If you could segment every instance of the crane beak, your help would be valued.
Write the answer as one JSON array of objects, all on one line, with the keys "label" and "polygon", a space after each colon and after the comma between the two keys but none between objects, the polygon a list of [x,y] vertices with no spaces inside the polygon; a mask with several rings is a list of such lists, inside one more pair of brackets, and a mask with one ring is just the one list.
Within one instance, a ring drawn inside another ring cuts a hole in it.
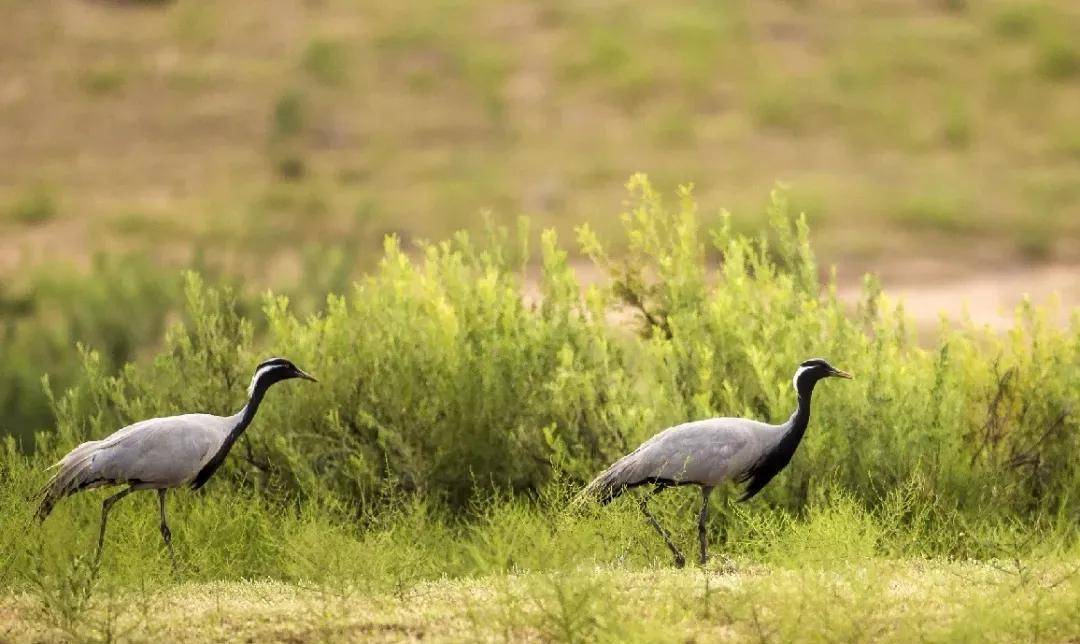
[{"label": "crane beak", "polygon": [[319,382],[316,378],[304,371],[296,367],[296,376],[300,378],[314,382]]},{"label": "crane beak", "polygon": [[832,376],[847,379],[853,379],[853,377],[850,373],[836,369],[834,369],[831,373]]}]

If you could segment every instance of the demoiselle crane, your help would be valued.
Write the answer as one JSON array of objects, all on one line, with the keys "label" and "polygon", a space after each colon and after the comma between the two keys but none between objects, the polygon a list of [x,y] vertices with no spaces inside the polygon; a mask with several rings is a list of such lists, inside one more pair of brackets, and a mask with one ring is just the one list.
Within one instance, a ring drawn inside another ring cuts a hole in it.
[{"label": "demoiselle crane", "polygon": [[651,525],[658,531],[675,557],[675,565],[685,566],[685,558],[647,507],[648,498],[668,487],[697,484],[702,489],[702,506],[698,515],[699,561],[703,566],[707,560],[706,522],[710,494],[717,485],[732,481],[746,484],[739,501],[746,501],[754,496],[788,465],[808,426],[812,393],[817,382],[828,377],[852,378],[850,374],[836,369],[823,359],[810,359],[800,364],[793,378],[793,385],[798,397],[797,409],[785,423],[774,425],[742,418],[715,418],[685,423],[665,429],[616,462],[594,479],[583,491],[584,498],[595,498],[605,505],[631,487],[654,485],[654,490],[640,500],[640,507]]},{"label": "demoiselle crane", "polygon": [[285,358],[272,358],[258,365],[248,389],[248,401],[238,413],[227,417],[205,414],[189,414],[145,420],[122,428],[104,439],[81,443],[53,466],[57,471],[39,493],[41,500],[35,517],[42,522],[60,499],[84,490],[103,486],[124,485],[128,487],[103,500],[97,549],[94,560],[96,568],[102,553],[108,513],[115,503],[134,491],[146,489],[157,490],[160,510],[160,530],[175,568],[175,561],[170,530],[166,521],[165,499],[167,490],[188,485],[193,489],[201,488],[222,464],[232,446],[252,421],[268,388],[277,382],[295,378],[317,381]]}]

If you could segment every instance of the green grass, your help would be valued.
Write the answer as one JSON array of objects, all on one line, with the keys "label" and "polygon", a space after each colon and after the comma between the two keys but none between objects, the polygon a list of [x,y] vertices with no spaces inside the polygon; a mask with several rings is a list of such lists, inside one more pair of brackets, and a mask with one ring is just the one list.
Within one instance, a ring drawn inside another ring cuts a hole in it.
[{"label": "green grass", "polygon": [[336,86],[346,81],[348,73],[348,58],[347,51],[343,44],[333,40],[317,39],[310,42],[304,51],[303,60],[303,67],[312,78],[327,86]]},{"label": "green grass", "polygon": [[167,19],[167,31],[173,40],[184,46],[197,50],[207,51],[220,36],[224,28],[221,23],[221,18],[213,5],[195,2],[183,2],[175,5],[169,12]]},{"label": "green grass", "polygon": [[1037,67],[1040,73],[1050,80],[1067,80],[1080,74],[1080,46],[1076,45],[1075,40],[1063,35],[1050,35],[1040,45]]},{"label": "green grass", "polygon": [[953,96],[948,100],[944,109],[945,113],[944,122],[942,129],[942,134],[946,142],[951,146],[958,148],[964,148],[971,144],[975,136],[974,127],[971,121],[971,110],[962,97]]},{"label": "green grass", "polygon": [[905,202],[900,203],[893,216],[899,221],[909,226],[950,231],[969,231],[974,221],[972,214],[974,208],[971,198],[954,186],[942,186],[925,189],[907,198]]},{"label": "green grass", "polygon": [[807,118],[806,111],[809,107],[804,96],[796,95],[795,90],[785,83],[777,83],[771,86],[763,87],[754,99],[752,108],[756,119],[763,127],[785,131],[795,134],[805,129],[804,124]]},{"label": "green grass", "polygon": [[[867,639],[891,641],[980,639],[991,632],[1005,640],[1056,641],[1072,637],[1080,627],[1076,606],[1080,593],[1075,538],[1002,526],[958,526],[950,538],[971,548],[951,557],[934,554],[922,535],[894,523],[900,516],[874,518],[840,499],[824,500],[803,518],[787,518],[758,504],[725,506],[726,520],[713,522],[714,561],[703,568],[673,569],[666,550],[630,501],[620,501],[603,511],[575,513],[557,509],[563,498],[550,496],[536,504],[494,503],[466,520],[441,518],[436,510],[408,502],[356,522],[342,522],[318,507],[277,513],[259,499],[218,486],[202,498],[176,495],[172,517],[181,564],[172,574],[158,542],[152,494],[135,495],[116,508],[104,562],[95,575],[79,551],[91,545],[96,504],[84,497],[73,501],[39,531],[17,536],[16,556],[33,560],[27,572],[19,572],[21,561],[0,571],[0,633],[16,640],[176,639],[194,641],[376,638],[385,641],[537,638],[548,641],[684,641],[688,639],[782,640]],[[693,511],[671,500],[655,504],[678,538],[687,542]]]},{"label": "green grass", "polygon": [[55,189],[48,186],[39,184],[24,190],[10,201],[6,210],[7,219],[16,223],[29,226],[39,225],[55,219],[59,214],[59,205]]},{"label": "green grass", "polygon": [[1021,2],[1002,3],[993,19],[993,25],[996,32],[1007,39],[1023,39],[1035,32],[1039,19],[1040,8],[1037,3]]},{"label": "green grass", "polygon": [[93,95],[109,95],[119,93],[129,81],[130,71],[117,65],[99,65],[85,71],[80,78],[79,83],[87,93]]},{"label": "green grass", "polygon": [[368,594],[355,590],[271,581],[196,583],[96,597],[74,623],[53,622],[37,597],[17,594],[0,599],[0,631],[17,640],[101,640],[113,638],[136,641],[164,638],[187,641],[409,641],[503,640],[676,642],[707,639],[730,641],[817,641],[838,638],[895,642],[918,640],[961,641],[986,639],[1048,641],[1071,639],[1080,627],[1074,606],[1080,597],[1075,580],[1063,568],[1039,570],[1026,581],[1000,563],[870,559],[804,569],[750,564],[737,573],[610,568],[554,574],[532,573],[425,582],[391,593]]},{"label": "green grass", "polygon": [[270,138],[272,141],[287,140],[297,136],[303,131],[306,122],[304,100],[303,94],[298,91],[292,90],[282,93],[274,105]]}]

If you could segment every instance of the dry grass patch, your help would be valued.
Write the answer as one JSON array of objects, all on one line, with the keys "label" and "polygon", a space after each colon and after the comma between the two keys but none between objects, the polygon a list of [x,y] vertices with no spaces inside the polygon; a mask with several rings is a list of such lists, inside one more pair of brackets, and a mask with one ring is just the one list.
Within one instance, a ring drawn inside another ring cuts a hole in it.
[{"label": "dry grass patch", "polygon": [[873,559],[860,562],[833,562],[824,566],[770,567],[739,561],[736,572],[661,569],[631,570],[612,568],[424,582],[397,593],[365,595],[350,588],[347,580],[327,586],[265,581],[182,584],[154,590],[98,589],[83,616],[67,628],[60,627],[36,598],[23,594],[0,599],[0,635],[18,641],[96,640],[100,639],[198,641],[459,641],[463,640],[566,641],[810,640],[839,639],[889,641],[976,639],[1066,640],[1080,634],[1080,585],[1065,564],[1030,565],[1028,572],[997,563]]}]

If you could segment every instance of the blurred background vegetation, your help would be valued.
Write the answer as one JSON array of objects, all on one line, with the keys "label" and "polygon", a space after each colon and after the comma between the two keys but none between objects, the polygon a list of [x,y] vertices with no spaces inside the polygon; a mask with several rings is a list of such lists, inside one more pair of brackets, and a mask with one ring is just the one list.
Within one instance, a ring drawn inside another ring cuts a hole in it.
[{"label": "blurred background vegetation", "polygon": [[230,257],[236,268],[270,283],[294,275],[305,245],[345,244],[369,251],[379,248],[384,233],[437,240],[460,228],[473,228],[485,208],[504,221],[525,212],[541,226],[611,225],[626,176],[644,170],[663,191],[691,180],[706,211],[729,207],[749,230],[776,180],[790,184],[794,208],[808,212],[822,256],[830,260],[940,254],[973,260],[1080,255],[1080,7],[1068,0],[682,1],[664,3],[460,0],[395,3],[324,0],[266,2],[256,11],[242,4],[205,2],[4,2],[3,6],[0,168],[4,261],[90,258],[95,250],[140,249],[163,261],[185,262],[195,247]]},{"label": "blurred background vegetation", "polygon": [[1067,0],[677,1],[666,3],[460,0],[407,3],[269,0],[258,7],[199,1],[66,1],[50,3],[0,0],[0,159],[0,419],[0,431],[26,436],[53,423],[40,380],[48,372],[53,389],[64,390],[82,369],[78,342],[100,351],[109,370],[156,353],[168,322],[182,316],[180,269],[194,267],[211,281],[236,285],[241,309],[256,311],[263,288],[288,294],[299,311],[312,311],[375,263],[387,234],[397,235],[408,253],[419,239],[444,239],[457,229],[480,229],[484,213],[498,225],[528,214],[536,228],[554,227],[564,235],[586,221],[603,235],[616,231],[626,176],[646,170],[662,192],[692,180],[706,225],[729,207],[736,231],[762,230],[769,192],[777,181],[787,184],[792,210],[806,212],[823,265],[838,264],[850,284],[869,268],[887,275],[974,273],[1039,262],[1072,267],[1080,255],[1080,6]]}]

